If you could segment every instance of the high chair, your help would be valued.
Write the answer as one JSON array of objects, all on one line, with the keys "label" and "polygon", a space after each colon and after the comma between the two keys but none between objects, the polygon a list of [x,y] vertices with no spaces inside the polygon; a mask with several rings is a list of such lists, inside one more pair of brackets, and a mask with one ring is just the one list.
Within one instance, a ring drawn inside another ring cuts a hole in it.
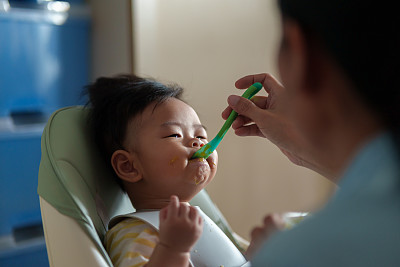
[{"label": "high chair", "polygon": [[[52,114],[43,132],[41,144],[42,156],[39,171],[38,192],[40,200],[41,212],[46,243],[50,266],[113,266],[111,261],[102,243],[110,219],[115,216],[135,211],[127,195],[121,189],[113,178],[113,173],[104,163],[97,150],[90,130],[87,124],[87,118],[88,110],[80,106],[62,108]],[[232,231],[222,214],[209,197],[206,191],[202,190],[190,203],[199,206],[225,233],[238,247],[242,248],[248,244]]]}]

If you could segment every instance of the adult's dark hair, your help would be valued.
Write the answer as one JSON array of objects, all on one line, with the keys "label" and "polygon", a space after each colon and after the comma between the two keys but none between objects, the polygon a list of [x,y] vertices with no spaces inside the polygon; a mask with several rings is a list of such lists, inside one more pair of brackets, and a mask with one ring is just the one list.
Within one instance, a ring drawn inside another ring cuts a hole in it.
[{"label": "adult's dark hair", "polygon": [[112,154],[117,150],[124,149],[123,142],[125,138],[128,122],[137,115],[141,114],[148,105],[152,103],[159,104],[170,98],[174,98],[181,99],[183,89],[176,85],[166,85],[151,79],[140,78],[134,75],[125,74],[113,77],[103,77],[99,78],[93,83],[86,86],[87,93],[90,97],[86,106],[90,108],[88,121],[92,128],[95,140],[104,159],[109,166],[111,166],[110,161]]},{"label": "adult's dark hair", "polygon": [[278,0],[283,17],[297,21],[307,36],[311,32],[326,49],[337,62],[344,72],[353,83],[359,96],[368,106],[373,111],[379,116],[393,134],[400,150],[400,90],[399,86],[400,72],[400,61],[399,54],[400,46],[399,39],[400,35],[398,10],[395,6],[396,1],[386,0],[379,1],[365,0]]}]

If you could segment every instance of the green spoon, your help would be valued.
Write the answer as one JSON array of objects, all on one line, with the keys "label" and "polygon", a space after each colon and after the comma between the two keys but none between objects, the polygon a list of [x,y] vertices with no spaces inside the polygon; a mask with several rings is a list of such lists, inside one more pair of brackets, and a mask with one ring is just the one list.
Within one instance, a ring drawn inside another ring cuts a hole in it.
[{"label": "green spoon", "polygon": [[[238,113],[234,111],[232,111],[228,118],[215,138],[205,145],[201,147],[198,151],[196,151],[192,157],[192,159],[198,158],[202,158],[206,159],[213,153],[232,124],[238,115]],[[262,87],[261,83],[257,82],[252,85],[243,93],[242,97],[249,99],[251,99],[254,95],[260,91]]]}]

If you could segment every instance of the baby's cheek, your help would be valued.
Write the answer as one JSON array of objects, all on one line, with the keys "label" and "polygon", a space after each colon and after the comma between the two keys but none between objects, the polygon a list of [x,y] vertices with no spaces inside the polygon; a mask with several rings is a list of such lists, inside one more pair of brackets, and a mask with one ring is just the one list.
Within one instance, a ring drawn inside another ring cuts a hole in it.
[{"label": "baby's cheek", "polygon": [[174,155],[170,155],[172,156],[164,156],[156,158],[155,157],[147,167],[150,168],[152,173],[156,173],[158,177],[159,176],[165,176],[174,175],[175,172],[179,169],[180,163],[179,157]]},{"label": "baby's cheek", "polygon": [[169,162],[170,167],[171,166],[173,166],[177,163],[175,162],[180,158],[177,156],[173,156]]},{"label": "baby's cheek", "polygon": [[168,163],[168,167],[177,170],[182,170],[185,166],[186,162],[186,158],[181,157],[177,155],[174,155],[170,156],[167,163]]}]

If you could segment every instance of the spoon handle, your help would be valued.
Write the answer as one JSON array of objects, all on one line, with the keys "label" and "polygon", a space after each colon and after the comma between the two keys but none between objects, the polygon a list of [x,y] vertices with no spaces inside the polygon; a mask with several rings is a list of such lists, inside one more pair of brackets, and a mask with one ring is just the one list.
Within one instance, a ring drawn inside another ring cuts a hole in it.
[{"label": "spoon handle", "polygon": [[[222,139],[238,115],[239,114],[235,111],[232,111],[229,116],[228,118],[223,125],[221,129],[218,133],[217,136]],[[250,99],[261,90],[262,86],[262,84],[257,82],[252,85],[243,93],[242,97],[249,99]]]},{"label": "spoon handle", "polygon": [[[219,144],[226,133],[238,115],[238,113],[234,111],[232,111],[228,118],[225,122],[221,129],[218,133],[215,138],[195,152],[193,156],[192,155],[192,159],[198,158],[202,158],[207,159],[214,151]],[[262,83],[255,83],[249,87],[243,94],[242,97],[249,99],[251,99],[256,93],[260,91],[262,87]]]}]

